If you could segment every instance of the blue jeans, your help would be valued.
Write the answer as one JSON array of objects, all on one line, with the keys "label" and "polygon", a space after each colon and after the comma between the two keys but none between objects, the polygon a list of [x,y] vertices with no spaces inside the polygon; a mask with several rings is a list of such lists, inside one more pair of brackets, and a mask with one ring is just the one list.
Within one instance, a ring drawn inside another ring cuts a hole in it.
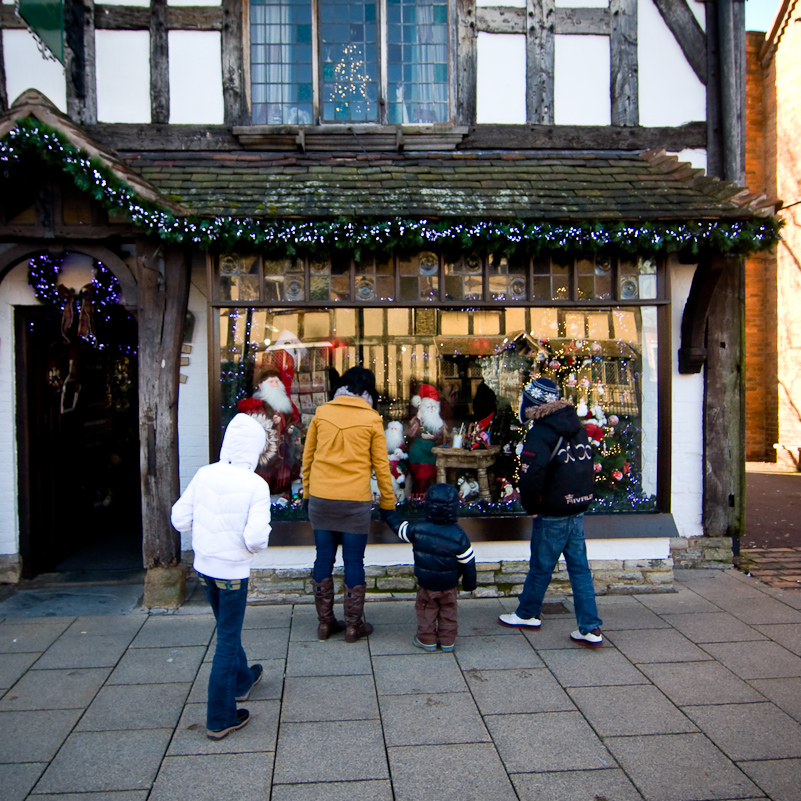
[{"label": "blue jeans", "polygon": [[598,615],[592,577],[588,562],[584,535],[583,513],[564,517],[534,516],[532,530],[530,568],[518,601],[517,616],[527,619],[541,616],[542,603],[560,555],[564,554],[572,590],[576,617],[580,632],[586,634],[601,626],[602,622]]},{"label": "blue jeans", "polygon": [[313,578],[315,582],[320,582],[332,576],[338,546],[341,541],[344,566],[344,580],[347,587],[351,588],[365,584],[365,574],[363,561],[367,540],[367,535],[325,530],[314,530],[316,550],[316,557],[313,569]]},{"label": "blue jeans", "polygon": [[[198,574],[217,622],[217,642],[208,685],[207,729],[218,731],[236,723],[237,710],[236,697],[246,694],[253,683],[253,674],[248,665],[246,655],[241,643],[241,634],[247,599],[248,578],[229,582]],[[224,588],[229,583],[232,589]]]}]

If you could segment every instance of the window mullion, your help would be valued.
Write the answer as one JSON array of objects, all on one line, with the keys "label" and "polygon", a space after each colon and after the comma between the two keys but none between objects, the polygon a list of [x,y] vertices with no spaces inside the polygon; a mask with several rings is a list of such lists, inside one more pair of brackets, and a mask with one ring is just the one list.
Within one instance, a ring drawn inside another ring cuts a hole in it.
[{"label": "window mullion", "polygon": [[387,17],[386,0],[378,0],[378,36],[379,46],[378,50],[379,70],[378,104],[379,108],[379,124],[387,124],[388,120],[388,100],[387,96],[388,88],[387,57]]},{"label": "window mullion", "polygon": [[313,95],[313,118],[318,126],[322,123],[321,114],[322,101],[321,92],[320,55],[321,44],[319,18],[319,0],[310,0],[311,4],[312,18],[312,67]]}]

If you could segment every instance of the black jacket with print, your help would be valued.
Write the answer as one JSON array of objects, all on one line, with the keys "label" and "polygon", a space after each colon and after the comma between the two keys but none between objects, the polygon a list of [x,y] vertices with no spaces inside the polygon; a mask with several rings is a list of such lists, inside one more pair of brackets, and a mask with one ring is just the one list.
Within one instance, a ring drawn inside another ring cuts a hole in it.
[{"label": "black jacket with print", "polygon": [[592,502],[594,477],[592,446],[573,406],[566,401],[559,400],[539,406],[535,410],[532,425],[526,437],[521,457],[521,476],[519,487],[521,502],[528,513],[554,517],[561,517],[584,512]]}]

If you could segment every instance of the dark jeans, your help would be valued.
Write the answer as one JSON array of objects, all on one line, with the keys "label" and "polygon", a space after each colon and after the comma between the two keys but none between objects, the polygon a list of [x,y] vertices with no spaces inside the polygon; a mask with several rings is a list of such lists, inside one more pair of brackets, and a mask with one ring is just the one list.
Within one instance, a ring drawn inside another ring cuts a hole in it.
[{"label": "dark jeans", "polygon": [[248,665],[246,655],[241,643],[241,634],[247,599],[248,579],[229,581],[209,577],[198,573],[217,622],[217,642],[208,685],[207,728],[211,730],[221,730],[235,723],[237,710],[236,697],[246,694],[253,682],[253,674]]},{"label": "dark jeans", "polygon": [[444,591],[432,591],[418,586],[415,608],[418,622],[417,637],[420,642],[427,645],[436,645],[437,641],[444,646],[449,646],[454,644],[458,631],[457,588]]},{"label": "dark jeans", "polygon": [[344,567],[344,580],[347,587],[351,588],[365,584],[364,557],[367,539],[367,534],[356,534],[326,530],[314,530],[316,550],[316,557],[313,569],[313,578],[315,582],[320,582],[332,576],[338,546],[341,542]]},{"label": "dark jeans", "polygon": [[516,613],[520,618],[540,618],[543,599],[560,555],[564,555],[572,589],[576,617],[580,632],[585,634],[601,626],[602,622],[598,615],[592,576],[588,562],[584,535],[583,513],[564,517],[534,517],[532,531],[530,567],[522,592],[519,597]]}]

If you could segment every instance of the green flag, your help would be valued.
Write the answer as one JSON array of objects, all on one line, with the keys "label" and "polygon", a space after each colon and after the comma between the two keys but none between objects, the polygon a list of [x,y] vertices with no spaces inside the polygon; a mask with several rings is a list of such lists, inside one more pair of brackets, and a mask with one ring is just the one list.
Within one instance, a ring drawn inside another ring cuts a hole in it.
[{"label": "green flag", "polygon": [[64,19],[63,0],[19,0],[18,7],[19,14],[57,59],[64,65]]}]

